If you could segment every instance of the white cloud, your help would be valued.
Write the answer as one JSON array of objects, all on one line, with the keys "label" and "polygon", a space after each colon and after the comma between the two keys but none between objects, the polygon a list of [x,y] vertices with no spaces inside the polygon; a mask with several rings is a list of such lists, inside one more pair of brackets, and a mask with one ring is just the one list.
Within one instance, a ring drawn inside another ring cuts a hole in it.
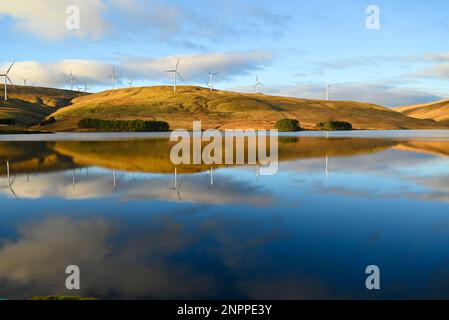
[{"label": "white cloud", "polygon": [[[105,32],[107,26],[102,16],[105,6],[101,0],[16,0],[12,1],[0,1],[0,18],[2,14],[13,19],[14,27],[17,31],[26,32],[51,40],[57,40],[72,35],[84,38],[96,38]],[[66,26],[66,20],[68,16],[65,11],[68,5],[75,5],[79,7],[80,11],[80,30],[69,30]]]},{"label": "white cloud", "polygon": [[[27,79],[29,84],[36,82],[41,86],[68,86],[68,79],[71,71],[77,79],[77,84],[81,85],[85,82],[90,85],[103,85],[110,82],[109,76],[111,75],[113,66],[116,65],[118,76],[122,81],[126,78],[155,81],[161,81],[167,78],[166,70],[174,68],[178,57],[164,57],[160,58],[125,58],[114,64],[109,62],[90,60],[66,60],[55,62],[44,63],[33,61],[17,62],[11,71],[10,76],[14,83],[22,83],[22,79]],[[207,78],[206,69],[220,72],[215,81],[223,81],[239,75],[244,75],[264,67],[271,62],[271,54],[267,52],[254,50],[254,51],[222,53],[214,53],[183,56],[179,66],[179,70],[186,82],[197,82]],[[0,68],[0,70],[6,69],[10,64],[4,63]]]},{"label": "white cloud", "polygon": [[439,64],[410,75],[411,77],[424,78],[449,79],[449,63],[442,63],[444,64]]},{"label": "white cloud", "polygon": [[[410,88],[397,87],[389,85],[380,84],[358,83],[346,83],[342,84],[335,84],[330,87],[330,100],[347,100],[367,102],[390,107],[416,104],[440,100],[442,97],[436,94]],[[326,99],[326,84],[299,84],[297,85],[287,85],[267,86],[263,89],[263,93],[288,96],[311,99]],[[234,89],[241,92],[254,92],[254,87],[243,87],[239,88]]]},{"label": "white cloud", "polygon": [[[191,4],[185,1],[176,1],[172,3],[160,0],[21,0],[7,1],[0,1],[0,19],[3,15],[12,19],[13,28],[21,32],[26,32],[32,36],[40,37],[49,40],[59,40],[72,36],[97,39],[101,36],[107,36],[111,38],[131,38],[141,41],[148,38],[161,43],[169,43],[191,48],[205,48],[210,41],[228,41],[242,38],[265,37],[278,38],[287,28],[287,24],[291,21],[291,17],[262,9],[248,4],[237,4],[227,1],[203,2],[208,7],[207,14],[198,9],[198,4]],[[75,5],[79,7],[81,15],[81,29],[77,31],[67,30],[65,23],[67,18],[66,9],[68,5]]]}]

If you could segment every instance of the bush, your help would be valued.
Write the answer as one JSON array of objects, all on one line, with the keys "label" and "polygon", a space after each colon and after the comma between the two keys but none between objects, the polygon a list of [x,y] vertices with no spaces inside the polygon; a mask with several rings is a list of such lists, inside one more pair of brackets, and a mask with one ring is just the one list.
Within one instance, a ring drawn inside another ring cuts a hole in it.
[{"label": "bush", "polygon": [[16,120],[14,119],[0,119],[0,125],[14,125],[16,124]]},{"label": "bush", "polygon": [[78,127],[84,129],[94,129],[105,132],[165,132],[170,130],[168,123],[163,121],[153,121],[133,120],[129,121],[123,120],[106,120],[86,118],[79,121],[78,123]]},{"label": "bush", "polygon": [[43,119],[45,120],[41,121],[40,126],[45,126],[49,124],[52,124],[56,122],[56,120],[53,116],[47,119]]},{"label": "bush", "polygon": [[325,131],[342,131],[353,130],[352,124],[348,122],[342,121],[325,121],[327,122],[323,122],[316,125],[316,130]]},{"label": "bush", "polygon": [[292,119],[284,119],[277,121],[277,123],[275,124],[275,128],[279,130],[281,132],[294,132],[299,131],[301,130],[300,125],[298,120]]}]

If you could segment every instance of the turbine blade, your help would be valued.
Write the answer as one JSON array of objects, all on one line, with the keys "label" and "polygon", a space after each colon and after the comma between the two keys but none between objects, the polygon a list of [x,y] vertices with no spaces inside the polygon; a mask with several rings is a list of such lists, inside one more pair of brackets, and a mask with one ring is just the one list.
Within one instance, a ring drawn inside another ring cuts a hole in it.
[{"label": "turbine blade", "polygon": [[178,68],[181,58],[179,58],[176,65],[176,70],[178,70]]},{"label": "turbine blade", "polygon": [[6,75],[5,78],[6,76],[7,80],[12,84],[10,85],[14,85],[10,78]]},{"label": "turbine blade", "polygon": [[176,72],[182,81],[185,82],[183,78],[180,73],[176,71]]},{"label": "turbine blade", "polygon": [[8,74],[15,63],[15,61],[13,61],[13,62],[6,72],[6,76]]}]

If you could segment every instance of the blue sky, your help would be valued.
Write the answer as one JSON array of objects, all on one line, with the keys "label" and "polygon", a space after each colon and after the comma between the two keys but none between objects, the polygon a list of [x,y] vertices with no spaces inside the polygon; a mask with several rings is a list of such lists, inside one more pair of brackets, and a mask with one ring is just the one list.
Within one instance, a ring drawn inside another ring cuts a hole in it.
[{"label": "blue sky", "polygon": [[[71,70],[78,80],[77,85],[83,89],[85,82],[92,92],[110,88],[109,76],[115,64],[119,78],[119,86],[126,87],[129,79],[134,79],[133,85],[171,84],[164,71],[173,68],[177,58],[181,56],[180,71],[187,84],[205,85],[208,69],[220,72],[215,80],[217,88],[251,92],[254,88],[256,73],[264,84],[264,93],[287,95],[308,98],[325,98],[326,83],[331,83],[331,99],[365,101],[391,106],[425,102],[446,98],[449,94],[449,51],[447,41],[449,30],[446,14],[449,10],[448,1],[394,0],[379,1],[348,0],[334,1],[323,0],[235,1],[226,0],[208,1],[199,0],[183,1],[121,0],[16,0],[0,2],[0,38],[9,48],[0,50],[0,63],[3,70],[14,58],[18,62],[11,72],[11,77],[15,83],[22,84],[25,77],[28,84],[69,88],[67,80]],[[73,4],[80,9],[80,30],[69,30],[66,26],[66,7]],[[380,11],[380,29],[368,30],[364,23],[369,15],[365,11],[369,5],[376,5]]]}]

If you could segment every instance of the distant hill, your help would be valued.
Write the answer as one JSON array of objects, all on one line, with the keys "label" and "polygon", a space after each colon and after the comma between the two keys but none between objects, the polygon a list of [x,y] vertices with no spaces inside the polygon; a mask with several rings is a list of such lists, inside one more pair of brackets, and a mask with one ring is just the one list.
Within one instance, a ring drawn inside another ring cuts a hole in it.
[{"label": "distant hill", "polygon": [[445,123],[449,125],[449,99],[439,101],[425,104],[414,105],[410,106],[406,106],[395,108],[395,110],[404,114],[408,116],[420,119],[432,119],[436,121]]},{"label": "distant hill", "polygon": [[172,129],[181,128],[191,129],[194,118],[201,120],[204,128],[232,129],[239,128],[250,128],[269,129],[273,128],[276,121],[285,118],[294,118],[299,120],[303,128],[313,129],[318,122],[333,120],[346,121],[351,123],[355,129],[426,129],[447,128],[441,124],[434,121],[415,119],[385,107],[367,103],[348,101],[333,101],[313,100],[257,94],[248,94],[223,91],[210,92],[208,89],[194,86],[180,86],[175,95],[171,86],[156,86],[152,87],[129,88],[107,91],[75,98],[70,106],[59,109],[52,115],[57,119],[57,123],[48,127],[49,130],[60,131],[70,131],[77,130],[77,123],[81,118],[163,120],[169,122]]},{"label": "distant hill", "polygon": [[86,94],[67,90],[37,87],[23,86],[8,86],[8,101],[4,101],[4,86],[0,84],[0,119],[16,119],[17,127],[24,128],[40,123],[43,119],[56,111],[58,109],[70,105],[72,100]]}]

